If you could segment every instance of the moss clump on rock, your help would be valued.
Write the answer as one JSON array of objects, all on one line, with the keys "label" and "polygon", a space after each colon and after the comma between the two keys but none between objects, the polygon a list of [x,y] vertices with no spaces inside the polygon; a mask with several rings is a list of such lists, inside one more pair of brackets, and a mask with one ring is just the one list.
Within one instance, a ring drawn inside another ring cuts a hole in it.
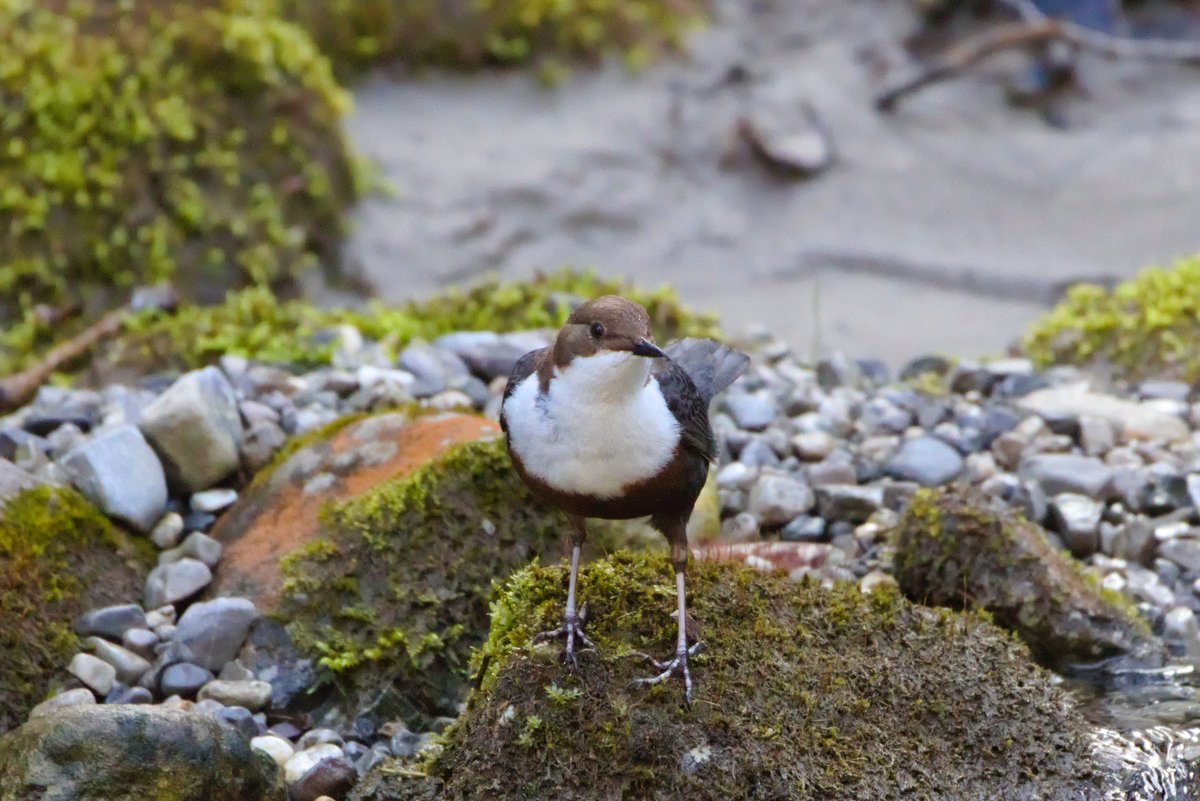
[{"label": "moss clump on rock", "polygon": [[559,0],[478,0],[469,4],[442,0],[279,0],[283,13],[307,29],[335,63],[348,68],[360,68],[377,61],[396,59],[413,64],[435,64],[463,67],[524,62],[536,58],[595,59],[614,52],[623,56],[636,67],[658,52],[679,48],[685,35],[701,23],[707,5],[701,0],[590,0],[586,2],[563,2]]},{"label": "moss clump on rock", "polygon": [[998,624],[1017,633],[1042,663],[1058,668],[1124,654],[1160,661],[1164,650],[1129,601],[1119,594],[1101,591],[1070,556],[1053,548],[1040,527],[1025,520],[1023,516],[977,491],[955,488],[917,492],[901,520],[896,533],[895,575],[906,596],[922,603],[986,610]]},{"label": "moss clump on rock", "polygon": [[326,507],[322,515],[325,534],[287,558],[283,566],[285,581],[278,612],[299,651],[315,660],[358,708],[369,702],[380,689],[393,686],[401,696],[410,717],[451,713],[465,693],[471,651],[485,639],[494,582],[536,558],[558,559],[563,552],[565,521],[560,514],[537,505],[512,469],[502,441],[497,439],[461,445],[403,478],[384,484],[354,499]]},{"label": "moss clump on rock", "polygon": [[132,542],[74,490],[44,486],[22,492],[0,509],[0,733],[22,722],[31,707],[44,697],[50,678],[67,663],[79,645],[70,623],[78,615],[94,607],[126,602],[139,594],[152,546]]},{"label": "moss clump on rock", "polygon": [[648,674],[635,649],[662,655],[674,640],[672,574],[666,557],[621,553],[584,567],[580,588],[591,609],[589,632],[599,652],[585,651],[575,672],[558,663],[556,645],[530,647],[531,634],[559,622],[566,569],[534,566],[515,576],[495,605],[482,685],[462,718],[447,732],[443,748],[419,766],[385,765],[367,776],[351,797],[357,801],[556,798],[561,799],[821,799],[827,801],[870,799],[1067,798],[1096,786],[1088,762],[1084,724],[1071,703],[1019,644],[977,617],[911,605],[892,590],[863,594],[855,584],[839,584],[828,590],[724,563],[698,563],[688,575],[691,611],[709,648],[693,662],[697,699],[690,709],[683,705],[680,684],[631,689],[630,680]]},{"label": "moss clump on rock", "polygon": [[1060,364],[1099,365],[1116,368],[1128,377],[1171,376],[1190,381],[1200,378],[1200,353],[1194,345],[1200,336],[1200,256],[1181,260],[1169,268],[1153,267],[1109,291],[1097,285],[1083,284],[1073,287],[1062,302],[1033,325],[1024,338],[1024,349],[1040,365]]},{"label": "moss clump on rock", "polygon": [[36,349],[63,332],[35,312],[35,305],[83,303],[85,315],[123,301],[130,286],[173,278],[186,296],[215,302],[228,288],[284,280],[316,255],[334,255],[342,211],[353,195],[351,166],[338,121],[348,99],[333,79],[328,62],[301,28],[270,14],[258,0],[124,0],[0,0],[0,28],[7,38],[0,60],[0,123],[5,131],[0,151],[0,319],[0,374],[18,368]]},{"label": "moss clump on rock", "polygon": [[366,310],[320,309],[299,301],[281,303],[266,289],[251,289],[229,296],[221,306],[188,306],[173,314],[150,311],[130,323],[128,332],[116,343],[116,359],[146,369],[169,367],[190,369],[213,362],[224,354],[307,367],[328,363],[334,346],[331,338],[319,335],[345,323],[356,327],[363,335],[399,349],[415,338],[433,339],[444,334],[464,330],[514,331],[561,326],[572,309],[572,302],[605,294],[622,294],[647,306],[657,338],[663,342],[686,336],[714,336],[718,332],[715,318],[686,310],[671,289],[643,290],[617,280],[598,278],[594,273],[565,270],[538,275],[527,281],[503,283],[493,277],[469,287],[395,307],[374,304]]}]

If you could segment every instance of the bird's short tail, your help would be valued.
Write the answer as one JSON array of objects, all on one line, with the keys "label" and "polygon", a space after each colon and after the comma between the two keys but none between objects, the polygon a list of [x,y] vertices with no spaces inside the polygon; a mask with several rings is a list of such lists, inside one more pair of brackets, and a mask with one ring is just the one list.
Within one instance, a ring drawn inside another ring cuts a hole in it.
[{"label": "bird's short tail", "polygon": [[709,339],[687,338],[669,344],[664,350],[670,359],[684,369],[707,403],[718,393],[733,383],[748,367],[750,360],[746,354]]}]

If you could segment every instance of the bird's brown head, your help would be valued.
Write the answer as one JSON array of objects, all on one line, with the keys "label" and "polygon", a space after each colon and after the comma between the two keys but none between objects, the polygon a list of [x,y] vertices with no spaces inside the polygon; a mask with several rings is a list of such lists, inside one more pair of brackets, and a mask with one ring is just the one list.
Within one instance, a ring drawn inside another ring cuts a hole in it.
[{"label": "bird's brown head", "polygon": [[640,304],[618,296],[608,295],[586,302],[575,309],[559,332],[554,347],[554,363],[559,366],[565,366],[576,357],[587,357],[602,353],[627,353],[647,357],[661,357],[665,355],[653,342],[648,312]]}]

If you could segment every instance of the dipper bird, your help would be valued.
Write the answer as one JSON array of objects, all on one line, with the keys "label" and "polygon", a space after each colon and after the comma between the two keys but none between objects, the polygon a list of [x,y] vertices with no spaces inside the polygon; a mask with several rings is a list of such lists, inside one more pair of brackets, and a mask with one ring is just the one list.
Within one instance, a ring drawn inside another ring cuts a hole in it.
[{"label": "dipper bird", "polygon": [[587,605],[576,611],[576,588],[581,549],[586,537],[585,518],[627,519],[645,517],[668,541],[676,577],[678,636],[674,657],[662,662],[642,654],[660,673],[637,681],[639,685],[657,684],[675,676],[682,677],[690,704],[692,685],[687,659],[703,646],[700,642],[689,648],[686,635],[685,573],[688,555],[686,525],[716,454],[716,442],[708,420],[709,401],[746,370],[748,356],[707,339],[685,339],[661,349],[653,343],[648,314],[641,305],[619,296],[606,296],[584,303],[574,310],[551,346],[525,354],[513,367],[503,398],[500,421],[515,468],[537,498],[568,513],[572,536],[571,566],[563,626],[537,635],[534,641],[565,638],[564,661],[575,667],[575,641],[594,647],[583,631]]}]

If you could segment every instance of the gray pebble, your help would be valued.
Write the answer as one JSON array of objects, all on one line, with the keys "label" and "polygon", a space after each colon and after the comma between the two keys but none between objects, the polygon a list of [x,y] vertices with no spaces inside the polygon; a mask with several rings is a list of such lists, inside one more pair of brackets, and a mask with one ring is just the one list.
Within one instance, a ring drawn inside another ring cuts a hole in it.
[{"label": "gray pebble", "polygon": [[212,672],[202,667],[186,662],[182,662],[167,667],[162,673],[160,681],[160,689],[163,696],[178,695],[185,697],[192,697],[204,686],[214,679]]},{"label": "gray pebble", "polygon": [[259,617],[253,602],[243,598],[224,597],[191,605],[179,620],[175,633],[173,645],[179,658],[184,659],[211,670],[219,670],[228,662],[235,658],[246,638],[252,625]]},{"label": "gray pebble", "polygon": [[73,623],[73,629],[80,637],[101,636],[113,641],[120,641],[127,630],[135,628],[144,628],[147,624],[146,616],[141,607],[134,604],[122,604],[91,610],[78,617]]},{"label": "gray pebble", "polygon": [[904,443],[897,454],[885,465],[884,472],[892,478],[903,481],[912,481],[925,486],[934,486],[946,483],[954,479],[963,471],[965,464],[961,455],[958,451],[941,440],[931,436],[922,436]]},{"label": "gray pebble", "polygon": [[208,585],[212,580],[212,574],[208,566],[196,559],[184,558],[177,562],[156,567],[148,575],[145,586],[145,602],[147,607],[157,607],[167,603],[175,603],[193,596]]},{"label": "gray pebble", "polygon": [[771,473],[764,473],[751,490],[748,505],[748,511],[765,526],[775,526],[784,524],[812,508],[815,499],[812,491],[808,485],[803,482],[787,476]]},{"label": "gray pebble", "polygon": [[71,661],[68,667],[68,671],[99,696],[105,696],[111,691],[117,674],[113,666],[93,655],[84,653],[77,653]]}]

